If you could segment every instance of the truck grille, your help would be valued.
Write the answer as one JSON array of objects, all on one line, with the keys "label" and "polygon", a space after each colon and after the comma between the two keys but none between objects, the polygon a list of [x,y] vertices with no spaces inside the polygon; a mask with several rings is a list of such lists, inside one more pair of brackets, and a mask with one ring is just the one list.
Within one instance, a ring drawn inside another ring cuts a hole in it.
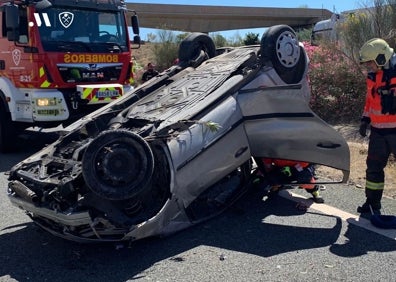
[{"label": "truck grille", "polygon": [[122,69],[122,64],[115,64],[107,65],[109,64],[103,66],[98,64],[92,64],[88,65],[58,65],[58,69],[64,83],[69,83],[92,82],[114,82],[119,81]]}]

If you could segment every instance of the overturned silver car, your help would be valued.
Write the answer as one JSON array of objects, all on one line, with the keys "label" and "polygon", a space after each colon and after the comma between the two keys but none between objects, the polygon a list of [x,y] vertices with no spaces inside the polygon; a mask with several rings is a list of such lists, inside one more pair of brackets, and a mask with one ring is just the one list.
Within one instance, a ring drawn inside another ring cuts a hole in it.
[{"label": "overturned silver car", "polygon": [[15,166],[10,171],[8,193],[10,202],[26,211],[33,221],[52,234],[68,239],[81,242],[112,241],[131,241],[150,236],[169,234],[210,218],[224,210],[246,191],[251,175],[253,158],[267,157],[300,160],[334,168],[342,172],[342,183],[349,177],[349,151],[347,143],[336,131],[313,113],[308,104],[309,90],[307,79],[308,59],[293,30],[284,25],[270,27],[263,36],[260,45],[216,50],[213,41],[205,34],[193,33],[181,43],[179,51],[180,62],[121,98],[68,126],[58,140]]}]

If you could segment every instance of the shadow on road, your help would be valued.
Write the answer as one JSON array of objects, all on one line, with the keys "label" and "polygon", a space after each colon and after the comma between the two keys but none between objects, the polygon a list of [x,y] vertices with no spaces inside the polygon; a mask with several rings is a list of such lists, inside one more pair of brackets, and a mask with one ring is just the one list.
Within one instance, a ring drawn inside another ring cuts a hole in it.
[{"label": "shadow on road", "polygon": [[[299,216],[304,212],[296,210],[295,203],[279,197],[268,203],[263,201],[258,192],[251,192],[238,202],[232,208],[222,215],[212,220],[165,238],[154,238],[137,241],[121,248],[116,245],[83,245],[67,241],[53,236],[37,227],[31,222],[18,226],[12,226],[2,230],[4,234],[0,236],[0,247],[2,255],[0,267],[0,277],[7,275],[18,281],[54,281],[123,281],[130,279],[137,279],[145,276],[145,271],[160,261],[167,260],[177,263],[188,261],[189,257],[183,257],[183,253],[199,246],[209,246],[257,255],[264,257],[270,257],[278,254],[327,246],[332,246],[333,252],[343,256],[347,255],[351,256],[359,254],[348,254],[348,249],[344,246],[334,245],[340,235],[342,223],[339,218],[329,217],[329,228],[320,228],[291,226],[269,223],[274,216],[281,217]],[[352,244],[359,244],[363,254],[369,250],[388,251],[394,251],[396,247],[385,240],[367,243],[362,241],[358,241],[360,231],[352,226],[348,231]],[[308,213],[303,216],[319,217],[323,214]],[[307,241],[307,237],[316,239]]]},{"label": "shadow on road", "polygon": [[[344,244],[334,244],[330,247],[330,251],[334,254],[343,257],[356,257],[364,255],[371,251],[382,252],[396,251],[396,244],[394,240],[379,236],[372,232],[368,232],[361,228],[353,224],[349,224],[347,230],[344,235],[347,239]],[[364,236],[362,236],[362,232],[364,232]]]},{"label": "shadow on road", "polygon": [[58,138],[58,134],[55,132],[41,132],[35,131],[25,130],[19,137],[15,139],[16,145],[15,152],[4,154],[0,153],[0,172],[4,172],[10,170],[12,166],[38,151],[47,145],[53,142]]}]

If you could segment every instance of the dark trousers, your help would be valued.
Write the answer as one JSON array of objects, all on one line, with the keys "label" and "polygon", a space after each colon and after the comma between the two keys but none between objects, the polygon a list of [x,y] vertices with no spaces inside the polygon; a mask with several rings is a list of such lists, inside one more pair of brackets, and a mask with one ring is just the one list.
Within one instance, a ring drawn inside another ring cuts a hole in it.
[{"label": "dark trousers", "polygon": [[393,153],[396,157],[396,134],[385,134],[383,135],[372,130],[370,134],[368,150],[368,155],[366,161],[367,166],[366,175],[366,179],[373,182],[379,183],[384,181],[384,169],[387,164],[390,154]]},{"label": "dark trousers", "polygon": [[376,207],[376,208],[380,208],[380,202],[382,197],[384,186],[384,180],[385,178],[384,169],[386,166],[389,159],[391,152],[396,156],[396,133],[386,134],[382,134],[375,129],[372,129],[370,134],[368,151],[368,155],[366,161],[367,168],[366,171],[366,188],[365,190],[367,199],[367,203],[372,205]]}]

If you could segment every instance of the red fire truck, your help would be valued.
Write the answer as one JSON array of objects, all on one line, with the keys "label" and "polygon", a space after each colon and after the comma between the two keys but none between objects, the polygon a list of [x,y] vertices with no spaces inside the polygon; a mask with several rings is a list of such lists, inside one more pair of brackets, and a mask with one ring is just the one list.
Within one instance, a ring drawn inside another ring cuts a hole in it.
[{"label": "red fire truck", "polygon": [[140,42],[137,16],[135,12],[127,9],[124,0],[25,0],[17,1],[10,0],[1,2],[0,12],[0,151],[5,152],[12,149],[16,135],[20,130],[32,126],[49,127],[70,122],[125,94],[133,86],[133,79],[131,55],[131,45],[127,21],[130,12],[135,44]]}]

